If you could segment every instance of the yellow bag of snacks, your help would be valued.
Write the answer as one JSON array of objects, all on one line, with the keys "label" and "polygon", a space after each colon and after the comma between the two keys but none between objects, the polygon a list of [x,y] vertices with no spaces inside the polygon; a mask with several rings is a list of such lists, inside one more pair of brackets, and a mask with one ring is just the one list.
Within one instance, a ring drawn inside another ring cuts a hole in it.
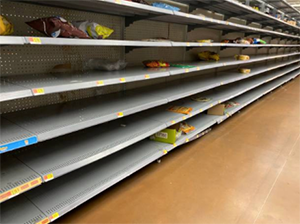
[{"label": "yellow bag of snacks", "polygon": [[172,107],[168,108],[168,111],[175,112],[175,113],[188,114],[192,111],[192,108],[185,107],[179,106],[170,106]]},{"label": "yellow bag of snacks", "polygon": [[0,15],[0,35],[8,35],[12,34],[14,30],[13,28],[13,24],[8,21],[4,16]]},{"label": "yellow bag of snacks", "polygon": [[78,22],[73,22],[73,25],[84,32],[86,32],[91,38],[96,39],[105,39],[109,37],[114,31],[114,30],[107,27],[101,25],[97,23],[88,21],[76,21]]},{"label": "yellow bag of snacks", "polygon": [[187,122],[184,122],[180,124],[180,129],[183,133],[187,134],[192,131],[195,130],[195,127],[186,123]]},{"label": "yellow bag of snacks", "polygon": [[206,51],[202,51],[204,52],[200,52],[198,55],[199,59],[205,61],[211,61],[209,60],[219,61],[220,58],[218,54],[214,52]]},{"label": "yellow bag of snacks", "polygon": [[235,55],[235,59],[238,60],[250,60],[250,56],[246,55]]},{"label": "yellow bag of snacks", "polygon": [[244,68],[240,68],[239,71],[241,73],[245,74],[249,74],[251,71],[251,69]]}]

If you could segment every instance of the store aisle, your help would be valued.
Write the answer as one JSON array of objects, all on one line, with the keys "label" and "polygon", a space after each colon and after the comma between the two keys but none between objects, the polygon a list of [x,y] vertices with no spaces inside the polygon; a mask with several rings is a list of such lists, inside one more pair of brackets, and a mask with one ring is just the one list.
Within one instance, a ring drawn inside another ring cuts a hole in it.
[{"label": "store aisle", "polygon": [[57,221],[59,223],[241,223],[300,223],[300,198],[299,194],[300,184],[299,172],[300,168],[300,79],[299,78],[289,83],[246,108],[241,112],[222,124],[214,128],[212,132],[200,139],[175,150],[162,159],[161,163],[154,163],[79,207]]}]

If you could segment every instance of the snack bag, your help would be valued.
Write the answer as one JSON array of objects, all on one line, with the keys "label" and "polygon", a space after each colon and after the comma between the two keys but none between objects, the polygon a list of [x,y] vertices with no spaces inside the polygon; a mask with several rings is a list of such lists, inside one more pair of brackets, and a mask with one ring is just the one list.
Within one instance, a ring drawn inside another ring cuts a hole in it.
[{"label": "snack bag", "polygon": [[146,60],[148,61],[143,61],[143,64],[146,66],[144,67],[153,68],[168,67],[170,67],[170,64],[161,60]]},{"label": "snack bag", "polygon": [[206,51],[199,53],[198,56],[200,60],[207,61],[213,60],[215,61],[219,61],[220,58],[219,55],[214,52]]},{"label": "snack bag", "polygon": [[179,113],[188,115],[192,110],[192,108],[185,107],[179,106],[170,106],[172,107],[168,108],[168,111],[175,112],[175,113]]},{"label": "snack bag", "polygon": [[114,31],[114,30],[107,27],[101,25],[97,23],[88,21],[75,21],[77,22],[73,22],[73,25],[82,31],[87,33],[91,38],[96,39],[105,39],[109,37]]},{"label": "snack bag", "polygon": [[187,122],[184,122],[180,124],[180,130],[185,134],[191,133],[190,132],[195,130],[195,127],[186,123]]},{"label": "snack bag", "polygon": [[14,30],[13,28],[13,24],[8,21],[4,16],[0,15],[0,35],[8,35],[12,34]]},{"label": "snack bag", "polygon": [[251,71],[251,69],[244,68],[240,68],[239,71],[241,73],[245,74],[249,74]]},{"label": "snack bag", "polygon": [[250,56],[246,55],[235,55],[235,59],[238,60],[250,60]]},{"label": "snack bag", "polygon": [[257,38],[252,39],[254,40],[253,43],[254,44],[266,44],[266,40],[265,42],[264,40]]},{"label": "snack bag", "polygon": [[240,104],[234,101],[229,101],[225,103],[225,108],[227,109],[233,107],[239,106]]},{"label": "snack bag", "polygon": [[214,41],[209,39],[205,39],[203,40],[197,40],[197,42],[202,43],[211,43]]},{"label": "snack bag", "polygon": [[86,33],[75,27],[69,22],[63,18],[62,17],[56,16],[57,17],[52,17],[42,18],[32,21],[26,23],[33,28],[46,35],[50,37],[54,37],[54,38],[58,37],[62,37],[75,38],[73,37],[80,38],[89,39],[89,37]]}]

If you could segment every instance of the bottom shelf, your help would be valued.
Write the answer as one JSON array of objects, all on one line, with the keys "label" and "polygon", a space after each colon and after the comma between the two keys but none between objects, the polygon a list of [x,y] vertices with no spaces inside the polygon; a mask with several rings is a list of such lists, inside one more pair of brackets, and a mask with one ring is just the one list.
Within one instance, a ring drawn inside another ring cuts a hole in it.
[{"label": "bottom shelf", "polygon": [[[201,133],[213,125],[222,121],[228,116],[214,116],[202,114],[189,119],[188,123],[195,126],[196,130],[189,134],[180,138],[175,145],[165,144],[152,141],[146,139],[110,156],[54,180],[24,194],[25,196],[21,195],[2,204],[1,218],[3,223],[25,223],[27,224],[40,222],[45,223],[53,221],[98,194],[147,165],[155,161],[179,145],[183,144],[200,136]],[[241,103],[236,107],[232,108],[227,112],[231,115],[240,110],[244,107],[260,97],[299,75],[299,68],[297,70],[270,82],[261,86],[231,100]]]}]

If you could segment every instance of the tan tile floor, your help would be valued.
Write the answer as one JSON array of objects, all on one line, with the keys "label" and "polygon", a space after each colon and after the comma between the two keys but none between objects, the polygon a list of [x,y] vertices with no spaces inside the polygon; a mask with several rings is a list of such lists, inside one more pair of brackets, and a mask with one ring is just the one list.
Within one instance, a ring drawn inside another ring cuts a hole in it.
[{"label": "tan tile floor", "polygon": [[162,163],[153,163],[137,173],[79,207],[57,221],[59,223],[229,223],[262,223],[266,224],[273,223],[300,223],[300,161],[300,79],[298,78],[273,92],[269,95],[247,107],[243,111],[217,127],[207,135],[200,139],[175,150],[162,159]]}]

